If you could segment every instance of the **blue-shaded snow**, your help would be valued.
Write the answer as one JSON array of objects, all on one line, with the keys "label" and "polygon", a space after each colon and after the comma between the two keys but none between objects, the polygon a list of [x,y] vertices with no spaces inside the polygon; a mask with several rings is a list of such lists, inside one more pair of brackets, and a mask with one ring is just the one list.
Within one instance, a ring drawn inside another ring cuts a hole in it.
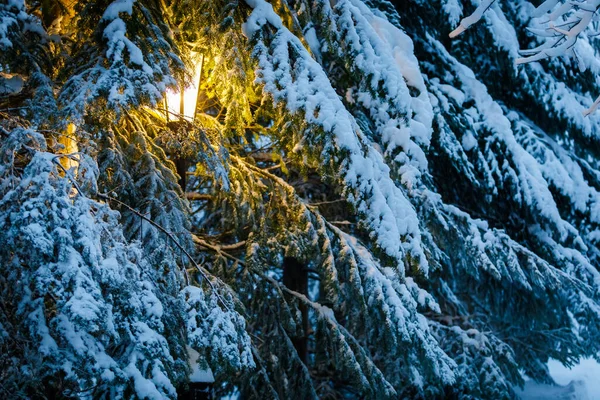
[{"label": "blue-shaded snow", "polygon": [[555,360],[550,360],[548,364],[551,375],[559,386],[555,386],[540,384],[531,381],[527,381],[523,391],[517,391],[523,400],[540,400],[545,399],[568,400],[589,400],[600,399],[600,363],[592,359],[584,359],[577,365],[569,369]]}]

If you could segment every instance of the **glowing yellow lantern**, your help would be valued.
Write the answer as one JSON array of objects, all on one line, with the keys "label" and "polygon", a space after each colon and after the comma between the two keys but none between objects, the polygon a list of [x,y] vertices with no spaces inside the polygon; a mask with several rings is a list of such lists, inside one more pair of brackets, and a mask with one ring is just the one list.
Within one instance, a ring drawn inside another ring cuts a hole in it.
[{"label": "glowing yellow lantern", "polygon": [[185,119],[189,121],[193,121],[195,116],[196,107],[202,71],[203,57],[201,55],[199,61],[194,66],[194,74],[192,82],[189,86],[178,91],[168,90],[166,96],[167,119],[174,119],[173,116],[179,116],[179,119]]}]

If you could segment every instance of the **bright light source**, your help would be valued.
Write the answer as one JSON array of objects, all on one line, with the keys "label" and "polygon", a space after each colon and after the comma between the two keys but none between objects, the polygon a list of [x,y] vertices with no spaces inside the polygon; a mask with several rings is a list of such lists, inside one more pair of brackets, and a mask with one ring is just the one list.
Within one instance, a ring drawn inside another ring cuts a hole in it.
[{"label": "bright light source", "polygon": [[[194,75],[192,83],[186,88],[185,88],[182,96],[180,91],[168,90],[166,96],[167,107],[169,114],[168,119],[176,119],[178,115],[186,119],[191,121],[193,120],[197,101],[198,87],[200,83],[202,63],[202,58],[194,65]],[[181,102],[183,99],[183,111],[181,108]]]}]

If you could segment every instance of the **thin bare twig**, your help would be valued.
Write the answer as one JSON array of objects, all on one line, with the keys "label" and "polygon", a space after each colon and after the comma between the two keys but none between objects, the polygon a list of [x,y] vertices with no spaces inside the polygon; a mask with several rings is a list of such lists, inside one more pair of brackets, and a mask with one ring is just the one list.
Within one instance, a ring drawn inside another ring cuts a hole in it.
[{"label": "thin bare twig", "polygon": [[186,199],[190,201],[201,200],[211,200],[215,197],[214,196],[207,194],[198,193],[194,192],[186,192],[185,195]]}]

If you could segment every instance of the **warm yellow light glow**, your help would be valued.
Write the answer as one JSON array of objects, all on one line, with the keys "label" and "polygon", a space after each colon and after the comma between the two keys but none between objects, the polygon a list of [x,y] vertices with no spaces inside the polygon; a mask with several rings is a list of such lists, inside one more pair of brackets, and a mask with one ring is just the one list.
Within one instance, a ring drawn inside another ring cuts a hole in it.
[{"label": "warm yellow light glow", "polygon": [[[166,96],[167,107],[169,114],[168,118],[172,120],[178,118],[177,115],[191,121],[193,120],[197,101],[198,89],[200,82],[202,62],[202,58],[194,65],[194,75],[192,83],[188,87],[184,89],[183,96],[181,96],[181,92],[179,91],[168,90]],[[183,99],[183,111],[181,108],[181,102]]]},{"label": "warm yellow light glow", "polygon": [[57,137],[57,141],[64,147],[58,152],[67,156],[61,157],[59,161],[65,170],[71,170],[74,177],[76,177],[79,164],[80,157],[78,153],[79,151],[76,139],[76,125],[72,123],[69,123],[65,132]]}]

